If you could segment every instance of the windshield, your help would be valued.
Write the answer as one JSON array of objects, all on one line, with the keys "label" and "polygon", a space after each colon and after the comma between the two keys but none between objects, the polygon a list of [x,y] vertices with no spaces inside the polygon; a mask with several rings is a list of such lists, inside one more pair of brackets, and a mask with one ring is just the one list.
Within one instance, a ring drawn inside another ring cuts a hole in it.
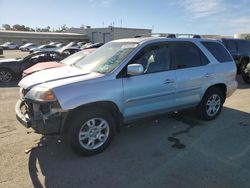
[{"label": "windshield", "polygon": [[80,51],[76,53],[72,55],[71,55],[60,62],[67,65],[71,65],[78,62],[80,60],[84,58],[90,53],[92,52],[88,51]]},{"label": "windshield", "polygon": [[137,43],[125,42],[110,42],[101,47],[97,50],[83,59],[78,62],[74,65],[80,68],[88,71],[92,71],[96,72],[103,73],[103,74],[112,72],[116,67],[118,67],[131,51],[138,45]]}]

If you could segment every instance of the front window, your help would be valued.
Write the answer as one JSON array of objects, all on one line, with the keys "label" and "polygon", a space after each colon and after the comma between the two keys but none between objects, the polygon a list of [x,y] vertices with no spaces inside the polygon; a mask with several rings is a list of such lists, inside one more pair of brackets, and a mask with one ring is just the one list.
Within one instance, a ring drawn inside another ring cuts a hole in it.
[{"label": "front window", "polygon": [[84,70],[98,72],[104,74],[112,72],[115,68],[119,66],[132,50],[138,45],[137,43],[127,42],[110,42],[112,43],[108,43],[101,47],[96,51],[89,55],[85,58],[77,62],[75,65],[76,66]]}]

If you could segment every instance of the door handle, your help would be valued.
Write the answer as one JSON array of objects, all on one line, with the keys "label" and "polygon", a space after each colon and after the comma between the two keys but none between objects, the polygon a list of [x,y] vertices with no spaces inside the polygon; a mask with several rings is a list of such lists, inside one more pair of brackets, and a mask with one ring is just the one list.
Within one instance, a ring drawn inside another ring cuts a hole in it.
[{"label": "door handle", "polygon": [[168,84],[176,82],[173,80],[175,79],[166,79],[164,83],[164,84]]}]

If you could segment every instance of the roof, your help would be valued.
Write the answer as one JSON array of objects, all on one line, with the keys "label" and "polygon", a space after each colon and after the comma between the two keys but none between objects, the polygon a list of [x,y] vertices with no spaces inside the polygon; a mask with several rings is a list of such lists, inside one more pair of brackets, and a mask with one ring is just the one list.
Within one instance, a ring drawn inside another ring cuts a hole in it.
[{"label": "roof", "polygon": [[213,42],[217,41],[212,39],[196,38],[175,38],[159,37],[137,37],[139,38],[134,38],[120,39],[112,41],[113,42],[129,42],[140,43],[150,41],[160,42],[163,41],[209,41]]}]

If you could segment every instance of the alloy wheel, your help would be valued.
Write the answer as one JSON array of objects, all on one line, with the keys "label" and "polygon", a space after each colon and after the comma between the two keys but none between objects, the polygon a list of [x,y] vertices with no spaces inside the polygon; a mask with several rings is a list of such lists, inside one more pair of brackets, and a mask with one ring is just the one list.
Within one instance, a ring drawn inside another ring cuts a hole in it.
[{"label": "alloy wheel", "polygon": [[80,145],[84,148],[89,150],[93,150],[98,148],[102,146],[106,141],[109,135],[109,126],[107,121],[101,118],[93,118],[84,123],[80,129],[78,138]]}]

